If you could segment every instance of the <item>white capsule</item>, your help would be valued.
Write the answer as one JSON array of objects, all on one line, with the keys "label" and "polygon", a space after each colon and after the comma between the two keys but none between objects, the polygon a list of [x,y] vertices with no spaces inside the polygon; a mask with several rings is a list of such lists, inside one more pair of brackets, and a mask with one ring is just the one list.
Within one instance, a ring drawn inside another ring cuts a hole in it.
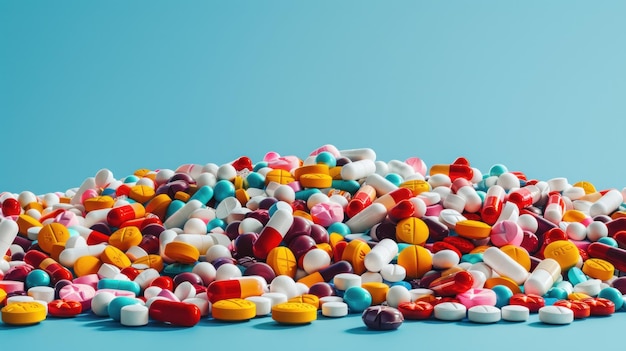
[{"label": "white capsule", "polygon": [[367,159],[351,162],[345,165],[341,169],[341,175],[342,179],[347,180],[356,180],[365,178],[370,175],[375,174],[376,168],[374,161]]}]

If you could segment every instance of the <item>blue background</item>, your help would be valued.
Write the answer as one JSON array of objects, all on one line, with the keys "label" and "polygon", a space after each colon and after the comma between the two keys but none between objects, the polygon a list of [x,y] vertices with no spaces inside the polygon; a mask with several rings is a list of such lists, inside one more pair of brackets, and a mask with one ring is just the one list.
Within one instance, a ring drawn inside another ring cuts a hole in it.
[{"label": "blue background", "polygon": [[[140,168],[174,168],[185,163],[225,163],[245,154],[257,163],[268,150],[303,158],[320,145],[331,143],[342,149],[371,147],[382,161],[418,156],[428,164],[447,163],[462,155],[484,172],[498,162],[542,181],[555,177],[592,181],[599,189],[625,186],[622,148],[626,120],[626,2],[620,1],[154,1],[0,1],[0,192],[29,190],[39,194],[77,187],[101,168],[109,168],[119,179]],[[466,323],[410,322],[385,337],[366,331],[358,316],[335,320],[321,320],[304,327],[279,327],[268,318],[235,325],[205,321],[190,330],[155,325],[137,329],[120,328],[115,322],[83,316],[75,320],[49,320],[27,329],[0,325],[3,346],[28,344],[34,348],[86,343],[95,350],[121,345],[136,347],[179,347],[182,341],[193,347],[287,348],[320,349],[318,341],[330,346],[380,347],[439,346],[450,349],[472,345],[486,349],[543,347],[590,347],[598,345],[594,337],[615,338],[621,331],[626,314],[619,313],[611,317],[587,319],[566,327],[545,327],[533,316],[527,324],[500,323],[489,328]]]},{"label": "blue background", "polygon": [[119,179],[139,169],[175,168],[183,163],[227,163],[245,154],[258,163],[268,151],[305,158],[314,148],[329,143],[341,149],[372,147],[382,161],[418,156],[429,166],[464,156],[484,173],[496,162],[540,180],[564,176],[572,183],[586,179],[601,189],[625,186],[622,149],[626,118],[626,2],[620,1],[121,1],[0,1],[0,103],[2,154],[0,165],[0,192],[29,190],[38,194],[75,188],[102,168],[109,168]]}]

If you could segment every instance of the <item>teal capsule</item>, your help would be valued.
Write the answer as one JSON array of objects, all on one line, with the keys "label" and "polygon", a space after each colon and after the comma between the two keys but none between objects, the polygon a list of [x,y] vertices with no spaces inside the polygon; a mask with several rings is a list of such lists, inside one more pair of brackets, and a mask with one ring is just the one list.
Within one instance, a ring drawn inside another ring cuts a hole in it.
[{"label": "teal capsule", "polygon": [[307,201],[310,196],[321,192],[319,189],[315,188],[310,188],[302,190],[296,192],[294,197],[298,200],[302,200]]},{"label": "teal capsule", "polygon": [[257,163],[256,163],[253,168],[253,172],[257,172],[261,169],[267,167],[268,167],[268,162],[262,161]]},{"label": "teal capsule", "polygon": [[384,178],[393,184],[397,186],[400,186],[404,180],[403,179],[399,174],[393,173],[388,173]]},{"label": "teal capsule", "polygon": [[613,247],[617,248],[618,247],[618,243],[617,242],[614,238],[610,237],[603,237],[599,239],[598,238],[597,242]]},{"label": "teal capsule", "polygon": [[103,289],[109,289],[129,291],[134,293],[138,297],[141,291],[141,288],[137,282],[131,281],[113,279],[109,279],[105,278],[98,281],[97,288],[98,290]]},{"label": "teal capsule", "polygon": [[338,222],[336,222],[332,224],[327,228],[328,233],[337,233],[342,235],[343,236],[348,235],[346,234],[351,234],[351,231],[349,227],[344,223]]},{"label": "teal capsule", "polygon": [[110,317],[114,320],[118,322],[121,320],[121,309],[125,306],[140,304],[144,303],[139,299],[127,296],[118,296],[113,298],[109,304],[107,310]]},{"label": "teal capsule", "polygon": [[588,280],[587,276],[583,273],[581,269],[577,267],[572,267],[567,271],[568,281],[574,286]]},{"label": "teal capsule", "polygon": [[207,204],[211,199],[213,197],[214,191],[210,186],[205,185],[197,189],[197,190],[194,194],[189,200],[197,200],[203,203],[203,204]]},{"label": "teal capsule", "polygon": [[183,201],[175,199],[169,204],[167,209],[166,212],[165,218],[167,218],[169,217],[182,208],[185,204]]},{"label": "teal capsule", "polygon": [[51,279],[49,274],[43,270],[39,269],[35,269],[30,272],[27,275],[24,283],[27,290],[33,287],[42,286],[50,286]]},{"label": "teal capsule", "polygon": [[495,164],[490,168],[489,173],[490,176],[499,176],[503,174],[508,172],[508,168],[504,165],[500,164]]},{"label": "teal capsule", "polygon": [[346,191],[352,194],[353,195],[359,190],[361,186],[357,181],[353,180],[333,180],[331,186],[333,188]]},{"label": "teal capsule", "polygon": [[214,219],[208,222],[207,227],[207,233],[209,233],[214,229],[219,227],[225,230],[227,225],[226,222],[221,219],[217,218]]},{"label": "teal capsule", "polygon": [[174,263],[167,265],[163,270],[163,274],[167,276],[174,277],[179,274],[182,273],[192,272],[193,268],[196,264],[189,264]]},{"label": "teal capsule", "polygon": [[509,304],[509,301],[513,294],[512,290],[508,287],[503,285],[496,285],[491,288],[491,289],[496,295],[496,307],[500,308]]},{"label": "teal capsule", "polygon": [[130,175],[126,177],[123,182],[126,184],[131,183],[136,183],[139,179],[140,178],[134,175]]},{"label": "teal capsule", "polygon": [[474,263],[483,262],[483,254],[481,253],[469,253],[467,254],[463,254],[461,258],[461,262],[465,262],[469,263],[474,264]]},{"label": "teal capsule", "polygon": [[557,299],[567,299],[568,295],[567,291],[565,289],[557,287],[553,287],[547,292],[546,296]]},{"label": "teal capsule", "polygon": [[325,164],[330,168],[335,167],[336,165],[336,159],[334,155],[328,152],[325,151],[318,154],[315,159],[316,164]]},{"label": "teal capsule", "polygon": [[249,189],[250,188],[263,189],[265,186],[265,177],[259,173],[255,172],[252,172],[247,175],[246,180]]},{"label": "teal capsule", "polygon": [[234,197],[236,192],[235,186],[231,181],[227,180],[219,180],[215,185],[213,190],[214,192],[215,201],[219,202],[223,201],[226,197]]}]

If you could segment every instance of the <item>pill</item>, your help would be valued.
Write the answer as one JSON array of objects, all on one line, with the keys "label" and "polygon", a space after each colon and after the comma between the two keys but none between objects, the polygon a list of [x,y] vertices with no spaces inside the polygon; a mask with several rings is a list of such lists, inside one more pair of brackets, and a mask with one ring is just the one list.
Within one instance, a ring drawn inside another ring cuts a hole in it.
[{"label": "pill", "polygon": [[253,301],[237,298],[233,298],[231,299],[224,299],[213,303],[211,313],[213,318],[217,320],[228,321],[243,321],[251,319],[256,316],[256,305]]},{"label": "pill", "polygon": [[528,320],[530,312],[528,307],[523,306],[519,305],[506,305],[501,308],[501,312],[502,320],[513,322],[524,322]]},{"label": "pill", "polygon": [[469,308],[467,312],[467,316],[469,321],[476,323],[480,323],[484,324],[495,323],[501,320],[501,310],[495,306],[489,305],[477,305]]},{"label": "pill", "polygon": [[467,308],[463,305],[459,303],[453,302],[443,302],[434,306],[433,314],[435,318],[440,320],[447,321],[459,321],[465,318],[467,313]]},{"label": "pill", "polygon": [[271,315],[273,320],[282,324],[307,324],[317,319],[317,308],[307,303],[289,302],[278,304],[272,307]]},{"label": "pill", "polygon": [[404,318],[401,312],[396,308],[388,306],[371,306],[362,312],[362,319],[364,323],[369,329],[378,330],[393,330],[397,329],[402,325]]},{"label": "pill", "polygon": [[568,324],[572,323],[574,319],[574,315],[572,310],[568,308],[560,306],[544,306],[538,310],[539,316],[539,320],[544,323],[549,324],[561,325]]},{"label": "pill", "polygon": [[33,302],[17,302],[6,305],[0,310],[3,322],[10,325],[29,325],[36,324],[46,319],[46,307],[40,303],[32,301]]},{"label": "pill", "polygon": [[345,302],[339,301],[330,301],[322,304],[321,308],[323,316],[328,317],[334,317],[332,318],[343,317],[348,315],[348,306]]}]

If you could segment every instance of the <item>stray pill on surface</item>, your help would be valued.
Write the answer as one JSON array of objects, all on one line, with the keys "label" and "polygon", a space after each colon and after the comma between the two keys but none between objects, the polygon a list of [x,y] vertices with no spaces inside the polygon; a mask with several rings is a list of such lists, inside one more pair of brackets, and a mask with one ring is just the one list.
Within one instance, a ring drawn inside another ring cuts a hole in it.
[{"label": "stray pill on surface", "polygon": [[485,324],[498,322],[501,318],[501,310],[495,306],[487,305],[477,305],[468,309],[467,313],[468,319],[472,322],[477,323],[481,323]]},{"label": "stray pill on surface", "polygon": [[459,321],[465,318],[467,313],[467,308],[463,305],[459,303],[453,302],[445,302],[437,304],[434,308],[434,317],[437,319],[447,321]]},{"label": "stray pill on surface", "polygon": [[513,322],[526,322],[529,318],[530,312],[529,308],[524,306],[518,305],[506,305],[501,308],[501,312],[502,320]]},{"label": "stray pill on surface", "polygon": [[539,309],[539,320],[544,323],[549,324],[560,325],[569,324],[573,322],[574,318],[574,314],[572,310],[568,308],[560,306],[545,306]]}]

